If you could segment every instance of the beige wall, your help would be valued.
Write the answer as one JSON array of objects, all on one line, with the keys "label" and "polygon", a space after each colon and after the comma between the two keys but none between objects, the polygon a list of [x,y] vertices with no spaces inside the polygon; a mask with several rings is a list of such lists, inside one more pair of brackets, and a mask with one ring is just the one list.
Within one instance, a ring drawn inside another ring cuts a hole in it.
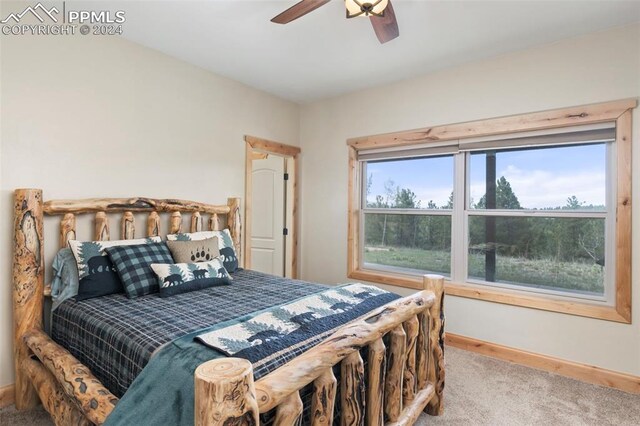
[{"label": "beige wall", "polygon": [[[2,37],[1,49],[1,188],[0,269],[2,273],[0,299],[0,387],[13,382],[11,286],[10,266],[12,214],[11,191],[17,187],[38,187],[44,190],[45,198],[115,196],[177,197],[225,204],[229,196],[244,196],[244,134],[250,134],[297,145],[299,133],[299,105],[285,101],[127,41],[111,37]],[[51,222],[46,224],[47,254],[55,250],[57,231]],[[78,230],[89,236],[90,227],[88,223]],[[138,229],[144,230],[143,222],[138,221]]]},{"label": "beige wall", "polygon": [[[347,138],[423,127],[431,125],[446,124],[640,96],[640,27],[636,25],[607,31],[466,65],[398,83],[307,105],[301,111],[302,175],[302,275],[305,279],[331,283],[346,282],[347,188]],[[637,205],[633,215],[633,325],[627,325],[456,297],[447,297],[447,331],[501,344],[633,374],[640,375],[640,213]],[[634,113],[633,196],[638,201],[640,194],[640,114]]]}]

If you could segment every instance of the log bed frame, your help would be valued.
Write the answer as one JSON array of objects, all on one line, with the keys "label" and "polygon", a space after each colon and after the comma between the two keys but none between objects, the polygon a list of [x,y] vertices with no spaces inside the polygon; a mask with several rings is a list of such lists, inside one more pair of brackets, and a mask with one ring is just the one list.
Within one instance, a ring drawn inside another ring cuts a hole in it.
[{"label": "log bed frame", "polygon": [[[443,409],[444,367],[444,346],[443,277],[428,274],[424,279],[424,290],[386,305],[344,326],[321,343],[254,383],[251,362],[237,358],[224,358],[203,363],[195,371],[195,425],[259,425],[259,414],[276,409],[275,425],[295,425],[304,411],[299,391],[313,382],[311,421],[313,425],[332,425],[335,405],[339,404],[342,425],[412,425],[423,410],[432,415],[440,415]],[[76,238],[76,215],[94,213],[95,240],[108,240],[110,234],[107,213],[119,213],[121,217],[121,239],[132,239],[135,235],[134,213],[147,212],[147,236],[160,235],[160,213],[170,213],[169,233],[181,232],[183,212],[191,213],[190,232],[203,230],[203,215],[209,215],[209,229],[220,229],[220,216],[225,216],[240,259],[241,228],[240,198],[229,198],[227,205],[213,205],[181,200],[140,198],[122,199],[43,200],[41,189],[17,189],[14,194],[15,232],[13,267],[15,402],[17,409],[33,408],[41,402],[57,425],[101,425],[119,401],[91,372],[65,349],[51,340],[43,330],[43,300],[51,291],[44,286],[44,215],[61,215],[59,245],[65,248],[68,240]],[[367,377],[359,349],[368,346]],[[339,385],[331,369],[339,363],[341,379]],[[388,350],[382,340],[387,334]],[[336,402],[337,386],[341,397]]]}]

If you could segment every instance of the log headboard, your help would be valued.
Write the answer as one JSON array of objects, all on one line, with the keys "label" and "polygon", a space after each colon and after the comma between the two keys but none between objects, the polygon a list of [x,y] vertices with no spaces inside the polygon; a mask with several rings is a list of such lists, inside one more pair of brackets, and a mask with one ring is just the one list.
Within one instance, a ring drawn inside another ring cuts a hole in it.
[{"label": "log headboard", "polygon": [[[13,285],[15,386],[15,401],[18,409],[36,405],[38,397],[24,370],[20,366],[31,354],[23,339],[24,335],[32,329],[42,329],[44,298],[49,289],[44,284],[45,267],[44,254],[44,215],[61,215],[59,238],[59,247],[66,247],[69,239],[77,239],[76,226],[76,216],[94,214],[94,235],[80,239],[101,241],[110,239],[108,214],[120,214],[119,239],[132,239],[136,237],[136,230],[134,213],[148,213],[145,236],[159,236],[162,230],[160,212],[169,214],[168,233],[203,231],[205,219],[210,230],[219,230],[225,227],[229,228],[238,256],[239,264],[242,265],[240,198],[228,198],[226,205],[216,205],[177,199],[157,199],[140,197],[128,198],[103,198],[68,200],[43,200],[42,189],[16,189],[14,195],[14,226]],[[188,229],[183,227],[182,213],[190,213],[190,225]]]}]

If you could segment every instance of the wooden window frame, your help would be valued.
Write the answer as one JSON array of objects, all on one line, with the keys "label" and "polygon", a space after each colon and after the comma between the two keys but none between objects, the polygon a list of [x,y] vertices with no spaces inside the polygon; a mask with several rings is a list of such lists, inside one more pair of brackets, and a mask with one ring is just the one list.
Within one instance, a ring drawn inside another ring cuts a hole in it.
[{"label": "wooden window frame", "polygon": [[490,287],[485,285],[447,281],[445,285],[445,293],[450,295],[612,321],[631,324],[631,253],[632,249],[631,232],[632,208],[631,196],[632,110],[637,107],[637,99],[621,100],[476,121],[432,127],[408,131],[348,139],[349,162],[348,201],[347,274],[349,278],[420,290],[422,283],[421,277],[377,270],[362,269],[360,243],[361,176],[358,155],[359,150],[427,145],[434,142],[539,130],[552,129],[579,125],[616,122],[616,215],[615,292],[613,306],[537,295],[524,291]]}]

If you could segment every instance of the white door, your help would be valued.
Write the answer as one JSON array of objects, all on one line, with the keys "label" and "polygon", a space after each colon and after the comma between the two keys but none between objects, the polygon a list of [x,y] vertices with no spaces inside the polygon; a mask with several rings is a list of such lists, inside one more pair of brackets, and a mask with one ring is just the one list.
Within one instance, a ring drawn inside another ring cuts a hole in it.
[{"label": "white door", "polygon": [[251,250],[251,269],[278,276],[284,276],[284,240],[283,231],[285,227],[284,208],[285,201],[284,158],[269,154],[265,159],[253,159],[252,179]]}]

